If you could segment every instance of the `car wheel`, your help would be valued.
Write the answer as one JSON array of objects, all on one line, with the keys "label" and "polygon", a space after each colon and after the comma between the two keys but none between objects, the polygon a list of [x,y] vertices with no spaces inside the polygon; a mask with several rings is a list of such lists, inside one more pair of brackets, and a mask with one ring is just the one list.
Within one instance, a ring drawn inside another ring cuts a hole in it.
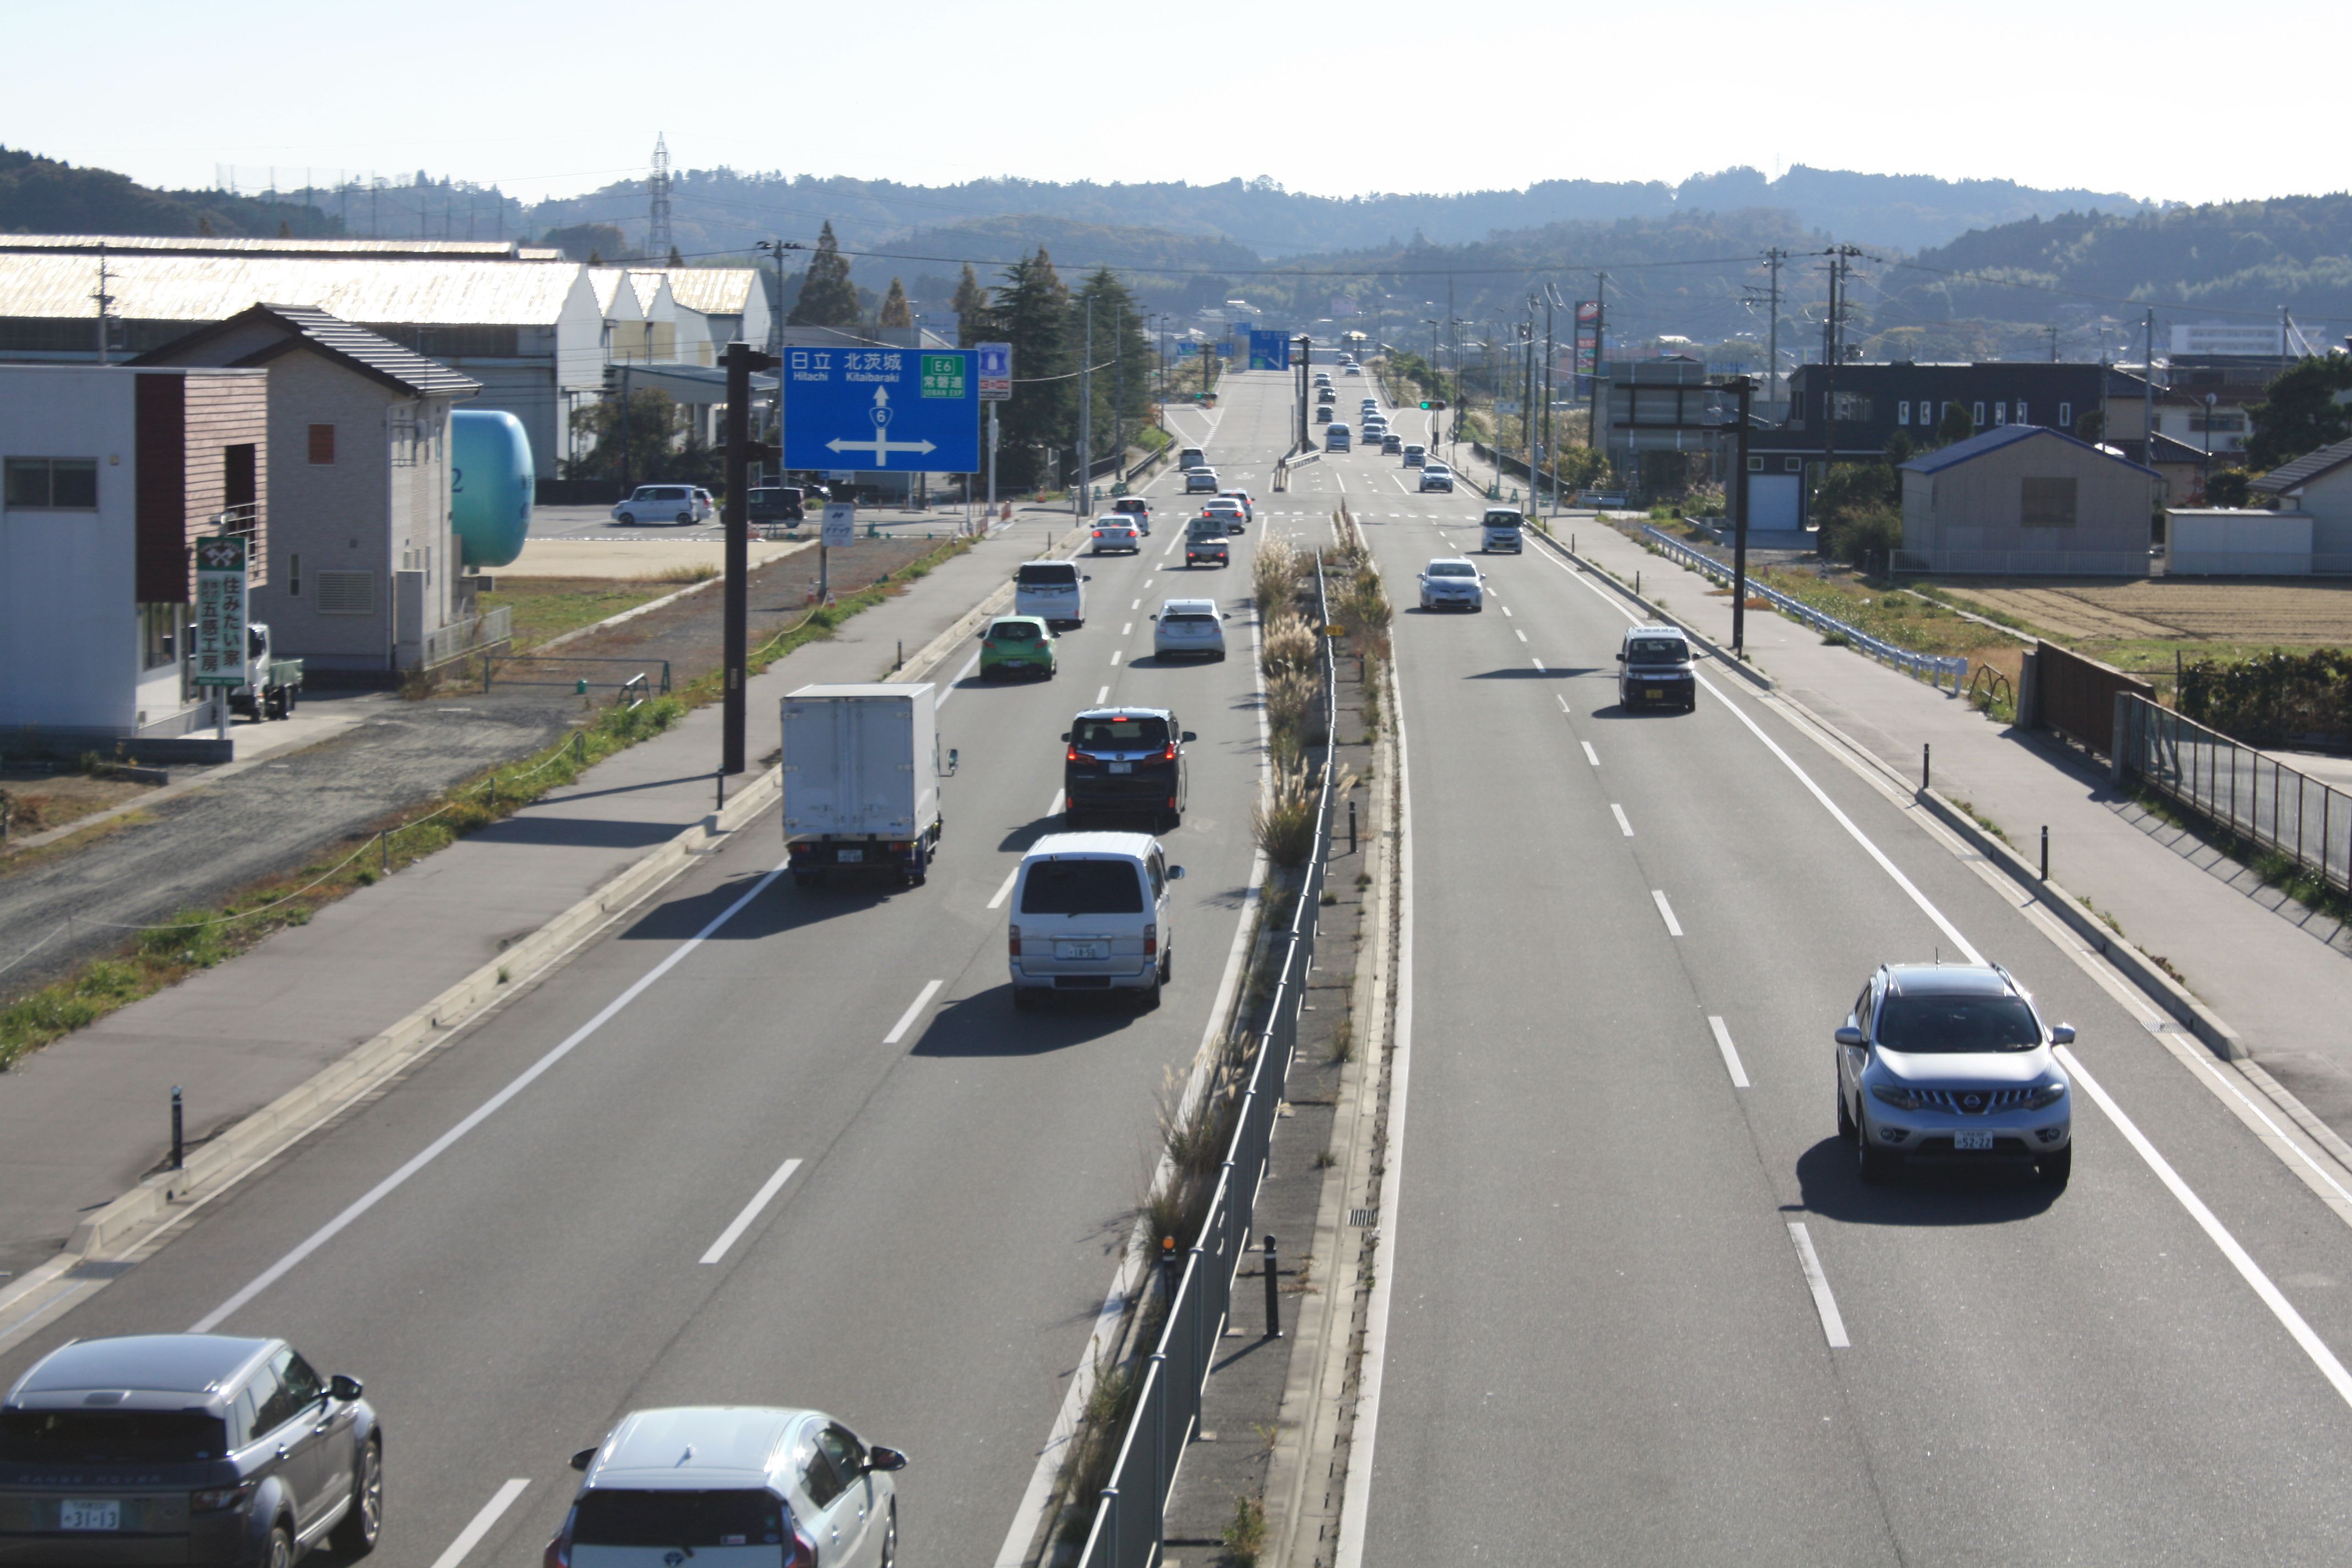
[{"label": "car wheel", "polygon": [[2072,1147],[2070,1142],[2066,1147],[2039,1160],[2037,1173],[2040,1180],[2043,1184],[2056,1190],[2063,1190],[2068,1184],[2071,1176]]},{"label": "car wheel", "polygon": [[362,1447],[352,1476],[351,1506],[330,1535],[330,1543],[338,1557],[347,1561],[363,1556],[374,1549],[380,1537],[383,1516],[383,1480],[380,1440],[371,1437]]},{"label": "car wheel", "polygon": [[1162,999],[1162,987],[1156,971],[1151,984],[1139,993],[1138,1006],[1139,1011],[1147,1012],[1155,1011],[1160,1006]]},{"label": "car wheel", "polygon": [[1163,984],[1172,983],[1172,948],[1162,954],[1159,970],[1160,982]]},{"label": "car wheel", "polygon": [[886,1529],[879,1562],[880,1568],[896,1568],[897,1559],[897,1519],[894,1500],[887,1513]]},{"label": "car wheel", "polygon": [[259,1559],[260,1568],[291,1568],[293,1553],[291,1539],[287,1526],[281,1522],[272,1526]]},{"label": "car wheel", "polygon": [[1841,1087],[1836,1095],[1836,1121],[1838,1135],[1842,1140],[1850,1144],[1855,1142],[1859,1135],[1857,1127],[1850,1112]]},{"label": "car wheel", "polygon": [[635,515],[629,512],[622,512],[617,519],[618,522],[625,526],[634,526],[636,521]]}]

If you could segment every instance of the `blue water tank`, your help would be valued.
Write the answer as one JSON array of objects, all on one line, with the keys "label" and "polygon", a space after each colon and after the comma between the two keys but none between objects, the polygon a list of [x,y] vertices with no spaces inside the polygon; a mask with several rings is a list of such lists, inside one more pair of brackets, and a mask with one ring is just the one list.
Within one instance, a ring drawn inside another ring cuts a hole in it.
[{"label": "blue water tank", "polygon": [[507,565],[519,558],[528,535],[535,493],[535,472],[530,445],[525,427],[513,415],[501,411],[457,410],[452,414],[453,473],[452,527],[461,542],[464,567],[476,570]]}]

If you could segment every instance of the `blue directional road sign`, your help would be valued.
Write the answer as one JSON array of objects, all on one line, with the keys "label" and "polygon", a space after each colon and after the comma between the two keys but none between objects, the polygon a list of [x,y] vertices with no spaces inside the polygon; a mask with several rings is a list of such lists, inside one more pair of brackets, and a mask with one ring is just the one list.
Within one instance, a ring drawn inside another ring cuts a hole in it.
[{"label": "blue directional road sign", "polygon": [[975,472],[979,470],[979,379],[971,350],[789,347],[784,352],[785,415],[782,467],[791,469]]},{"label": "blue directional road sign", "polygon": [[1251,329],[1249,332],[1249,368],[1253,370],[1286,370],[1290,368],[1290,335],[1285,331]]}]

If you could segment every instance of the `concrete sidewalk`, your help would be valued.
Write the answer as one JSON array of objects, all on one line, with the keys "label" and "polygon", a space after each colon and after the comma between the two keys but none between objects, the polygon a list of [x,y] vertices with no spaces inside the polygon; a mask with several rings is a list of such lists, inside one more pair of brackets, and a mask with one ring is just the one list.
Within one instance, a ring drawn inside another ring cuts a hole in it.
[{"label": "concrete sidewalk", "polygon": [[[2031,860],[2039,857],[2041,830],[2050,831],[2050,877],[2112,919],[2133,945],[2164,959],[2197,996],[2237,1030],[2254,1057],[2336,1131],[2352,1137],[2352,1037],[2340,1021],[2352,1014],[2352,932],[2295,904],[2189,833],[2151,816],[2109,784],[2104,768],[2047,736],[1989,721],[1966,703],[1845,647],[1825,646],[1819,633],[1769,611],[1749,610],[1745,624],[1751,661],[1791,697],[1906,778],[1919,780],[1925,747],[1932,747],[1932,784],[1941,795],[1967,804]],[[1558,529],[1564,542],[1572,526],[1580,554],[1631,582],[1639,570],[1645,595],[1704,636],[1729,647],[1732,605],[1708,580],[1649,552],[1606,521],[1584,512]]]},{"label": "concrete sidewalk", "polygon": [[[121,1195],[168,1156],[171,1089],[184,1087],[187,1138],[194,1145],[285,1094],[458,982],[713,812],[720,708],[698,709],[671,732],[604,760],[568,788],[323,910],[308,925],[278,932],[250,952],[131,1006],[27,1058],[0,1078],[0,1286],[54,1257],[84,1212]],[[911,658],[1068,530],[1066,516],[1022,521],[842,626],[835,638],[806,645],[752,680],[749,701],[751,772],[730,783],[730,795],[765,770],[758,759],[773,752],[776,704],[785,691],[813,681],[869,681],[884,678],[902,642]],[[951,679],[962,661],[952,649],[932,679]]]}]

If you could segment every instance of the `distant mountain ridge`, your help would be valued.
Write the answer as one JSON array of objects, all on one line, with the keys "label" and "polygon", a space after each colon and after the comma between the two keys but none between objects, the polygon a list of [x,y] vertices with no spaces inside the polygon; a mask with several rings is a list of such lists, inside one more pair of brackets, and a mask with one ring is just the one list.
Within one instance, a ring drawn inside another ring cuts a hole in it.
[{"label": "distant mountain ridge", "polygon": [[165,191],[142,186],[121,174],[102,169],[80,167],[23,151],[0,146],[0,233],[131,235],[194,237],[206,229],[220,237],[277,237],[283,227],[296,237],[320,237],[341,234],[341,225],[310,205],[265,201],[215,191]]}]

